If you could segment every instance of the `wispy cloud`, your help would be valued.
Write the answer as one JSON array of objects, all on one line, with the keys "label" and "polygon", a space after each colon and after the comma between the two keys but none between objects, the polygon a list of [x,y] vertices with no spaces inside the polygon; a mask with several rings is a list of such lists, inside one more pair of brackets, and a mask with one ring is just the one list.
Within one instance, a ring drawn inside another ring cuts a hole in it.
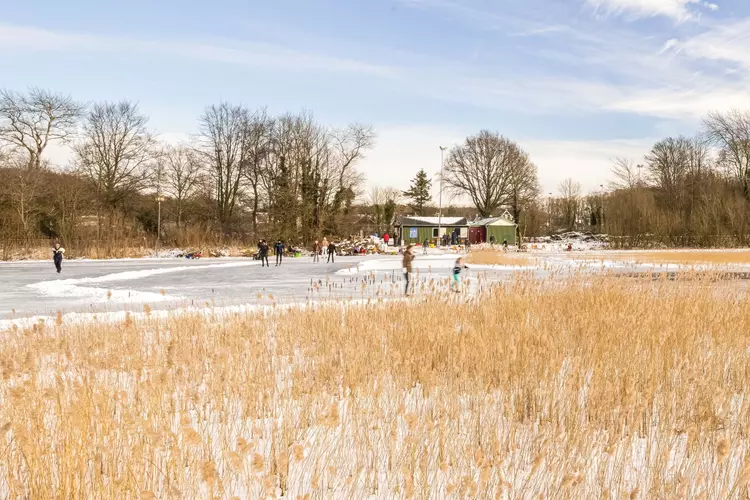
[{"label": "wispy cloud", "polygon": [[[590,24],[544,24],[545,19],[531,18],[516,31],[488,36],[485,45],[502,42],[515,44],[504,48],[528,56],[522,66],[494,66],[487,60],[440,60],[433,54],[410,54],[411,60],[400,65],[383,64],[269,44],[225,39],[196,40],[127,38],[56,31],[37,28],[0,25],[0,51],[76,51],[160,54],[164,56],[306,74],[334,74],[373,77],[404,94],[495,110],[512,110],[530,114],[627,113],[665,119],[697,119],[709,110],[750,106],[750,97],[745,90],[750,82],[750,54],[744,47],[750,46],[750,19],[738,20],[728,24],[701,23],[692,30],[693,34],[681,37],[674,33],[644,37],[642,33],[612,26],[598,27],[595,21]],[[448,0],[400,0],[421,8],[449,9],[446,16],[462,12],[468,22],[502,17],[498,11],[486,12]],[[606,1],[636,3],[632,0],[599,0]],[[718,67],[705,68],[706,61]]]},{"label": "wispy cloud", "polygon": [[697,17],[704,11],[714,11],[719,9],[717,4],[703,0],[585,0],[587,4],[598,12],[609,15],[624,15],[634,19],[662,16],[681,22]]},{"label": "wispy cloud", "polygon": [[72,51],[141,53],[162,54],[190,59],[304,73],[317,72],[356,73],[381,77],[395,77],[396,68],[349,59],[335,57],[268,44],[225,39],[195,40],[167,39],[143,39],[107,36],[48,30],[35,27],[0,25],[0,53],[9,50],[23,50],[27,52],[61,52]]},{"label": "wispy cloud", "polygon": [[750,71],[750,51],[746,48],[750,47],[750,19],[740,19],[732,22],[716,24],[699,34],[681,39],[669,40],[667,48],[694,59],[716,61],[738,65],[746,70]]}]

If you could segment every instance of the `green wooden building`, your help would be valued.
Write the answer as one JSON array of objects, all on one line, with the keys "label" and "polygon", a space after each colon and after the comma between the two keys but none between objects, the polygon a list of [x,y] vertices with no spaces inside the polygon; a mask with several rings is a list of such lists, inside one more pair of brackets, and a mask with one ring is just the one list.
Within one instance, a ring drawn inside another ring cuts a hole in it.
[{"label": "green wooden building", "polygon": [[469,229],[469,239],[472,244],[477,244],[488,243],[493,235],[496,244],[502,244],[505,240],[510,245],[516,245],[516,224],[510,220],[505,216],[497,217],[482,219],[471,223]]},{"label": "green wooden building", "polygon": [[399,231],[399,239],[402,244],[419,244],[426,241],[435,242],[444,235],[451,235],[455,230],[459,239],[463,239],[468,238],[468,233],[469,225],[466,218],[454,217],[426,217],[410,216],[408,217],[402,217],[398,220],[396,225]]}]

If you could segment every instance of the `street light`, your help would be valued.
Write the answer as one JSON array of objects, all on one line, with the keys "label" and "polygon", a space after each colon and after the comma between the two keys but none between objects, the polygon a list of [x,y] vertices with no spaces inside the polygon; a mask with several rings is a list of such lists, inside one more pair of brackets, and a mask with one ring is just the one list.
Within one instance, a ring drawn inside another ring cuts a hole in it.
[{"label": "street light", "polygon": [[548,230],[550,237],[552,234],[552,228],[551,224],[552,212],[552,194],[550,191],[548,194]]},{"label": "street light", "polygon": [[601,189],[601,194],[599,198],[599,232],[604,234],[604,184],[599,184],[599,186],[602,190]]},{"label": "street light", "polygon": [[438,237],[438,241],[440,241],[442,234],[442,204],[443,182],[443,178],[444,156],[444,151],[448,148],[444,146],[440,146],[441,156],[440,181],[439,204],[439,214]]},{"label": "street light", "polygon": [[158,204],[157,227],[157,244],[161,243],[160,242],[161,230],[161,204],[164,199],[161,195],[157,195],[156,200]]}]

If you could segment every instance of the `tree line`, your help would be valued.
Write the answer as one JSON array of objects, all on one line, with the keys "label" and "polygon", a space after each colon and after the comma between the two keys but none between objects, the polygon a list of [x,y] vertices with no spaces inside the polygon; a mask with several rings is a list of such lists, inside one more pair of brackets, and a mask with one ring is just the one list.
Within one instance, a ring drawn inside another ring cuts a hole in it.
[{"label": "tree line", "polygon": [[748,246],[750,240],[750,112],[731,110],[726,112],[711,112],[702,121],[702,128],[693,136],[668,137],[655,142],[643,158],[615,158],[611,167],[613,181],[587,194],[583,193],[580,183],[570,178],[561,183],[557,193],[549,193],[537,200],[527,221],[527,233],[537,236],[568,230],[582,230],[610,234],[614,244],[626,247],[643,247],[657,245],[679,247]]},{"label": "tree line", "polygon": [[[339,235],[353,229],[352,208],[364,181],[357,165],[374,143],[375,137],[371,127],[355,123],[340,129],[323,125],[308,112],[270,116],[264,108],[254,109],[225,102],[207,107],[198,120],[197,129],[189,144],[164,144],[149,127],[149,120],[135,103],[129,101],[82,104],[69,97],[37,88],[26,92],[0,91],[0,240],[27,243],[39,238],[51,238],[84,244],[86,240],[116,244],[152,244],[153,237],[177,244],[215,243],[236,238],[246,241],[265,233],[295,244],[328,234]],[[70,166],[56,170],[49,166],[48,149],[52,144],[67,145],[73,153]]]},{"label": "tree line", "polygon": [[[656,245],[705,247],[718,246],[747,246],[750,241],[750,111],[710,112],[703,121],[701,129],[693,136],[668,137],[657,141],[642,159],[616,158],[610,166],[612,181],[586,194],[577,180],[568,177],[559,185],[557,192],[543,193],[539,183],[536,166],[519,144],[495,132],[484,130],[451,149],[445,161],[443,178],[448,190],[472,202],[476,217],[497,216],[507,209],[518,225],[519,237],[537,237],[575,230],[609,234],[615,246],[640,247]],[[433,215],[437,212],[425,204],[430,185],[424,172],[419,172],[406,195],[413,201],[410,207],[417,213]]]},{"label": "tree line", "polygon": [[[259,237],[281,238],[292,244],[306,244],[320,237],[392,231],[398,215],[436,215],[440,212],[431,195],[433,181],[424,170],[418,171],[405,192],[391,187],[374,187],[366,194],[359,164],[376,140],[371,127],[357,123],[339,129],[321,124],[308,112],[271,115],[263,108],[254,109],[225,102],[207,107],[197,120],[196,130],[188,144],[162,143],[137,105],[129,101],[82,104],[67,96],[39,89],[22,92],[0,90],[0,240],[7,244],[29,245],[40,239],[54,239],[83,248],[87,243],[152,246],[155,241],[180,246],[250,242]],[[642,159],[616,158],[611,167],[613,182],[585,195],[578,181],[566,178],[555,193],[542,193],[536,165],[518,143],[496,132],[483,130],[447,151],[441,180],[446,190],[471,202],[471,207],[443,207],[443,216],[494,217],[507,210],[518,224],[519,237],[544,236],[570,229],[606,233],[619,245],[731,246],[748,244],[750,205],[750,112],[734,111],[709,113],[695,137],[669,137],[658,141]],[[72,152],[71,164],[59,170],[49,166],[48,148],[53,144],[68,146]]]}]

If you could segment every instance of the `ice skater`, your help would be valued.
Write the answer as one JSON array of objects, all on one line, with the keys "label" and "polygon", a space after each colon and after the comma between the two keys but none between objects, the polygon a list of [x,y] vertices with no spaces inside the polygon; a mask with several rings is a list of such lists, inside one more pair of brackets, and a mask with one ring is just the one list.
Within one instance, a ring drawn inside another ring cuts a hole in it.
[{"label": "ice skater", "polygon": [[321,251],[321,246],[318,240],[317,239],[314,243],[313,248],[313,262],[319,262],[320,255]]},{"label": "ice skater", "polygon": [[[410,276],[412,272],[412,264],[415,257],[413,250],[415,245],[409,244],[404,252],[402,262],[405,279],[405,295],[409,295],[410,285]],[[413,284],[412,286],[412,294],[413,292]]]},{"label": "ice skater", "polygon": [[275,245],[276,265],[277,267],[281,265],[285,246],[281,240],[277,240],[276,244]]},{"label": "ice skater", "polygon": [[462,257],[459,257],[456,261],[453,268],[452,273],[452,284],[453,290],[457,293],[461,293],[463,290],[463,286],[461,278],[461,271],[469,268],[465,265]]},{"label": "ice skater", "polygon": [[61,247],[59,243],[55,243],[53,250],[53,261],[56,268],[57,274],[61,273],[62,268],[63,254],[65,253],[65,249]]},{"label": "ice skater", "polygon": [[263,267],[267,266],[270,267],[268,259],[269,246],[265,240],[261,240],[258,246],[260,259]]},{"label": "ice skater", "polygon": [[327,247],[328,253],[328,258],[327,263],[335,263],[335,259],[336,247],[335,243],[332,240]]}]

